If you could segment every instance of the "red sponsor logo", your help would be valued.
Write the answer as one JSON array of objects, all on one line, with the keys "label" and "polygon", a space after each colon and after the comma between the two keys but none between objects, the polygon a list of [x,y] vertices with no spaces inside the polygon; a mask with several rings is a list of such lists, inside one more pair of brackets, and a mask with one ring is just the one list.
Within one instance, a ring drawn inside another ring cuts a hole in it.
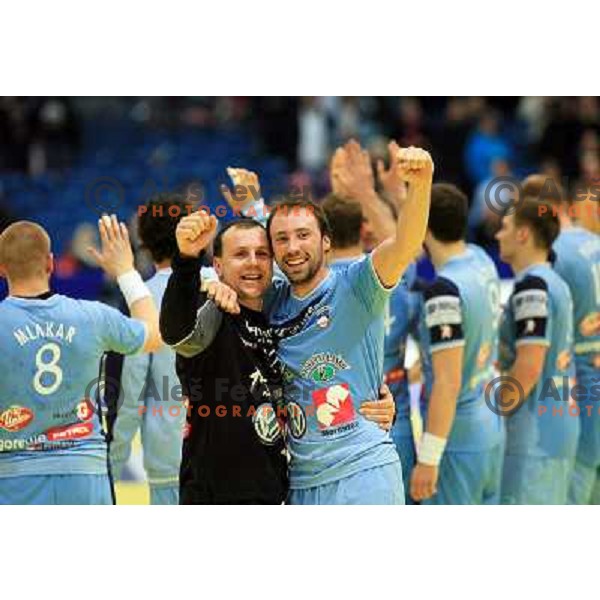
[{"label": "red sponsor logo", "polygon": [[8,408],[0,414],[0,427],[9,432],[16,432],[21,430],[28,426],[33,421],[34,417],[33,411],[25,407],[15,405]]},{"label": "red sponsor logo", "polygon": [[84,438],[90,436],[93,430],[93,422],[86,422],[79,424],[73,424],[66,426],[53,428],[47,431],[46,434],[48,441],[58,441]]},{"label": "red sponsor logo", "polygon": [[355,412],[351,395],[347,384],[337,384],[330,387],[314,391],[312,396],[316,412],[317,421],[321,430],[355,421]]},{"label": "red sponsor logo", "polygon": [[94,407],[90,400],[86,399],[78,403],[77,408],[77,417],[82,421],[89,421],[92,417],[94,413]]}]

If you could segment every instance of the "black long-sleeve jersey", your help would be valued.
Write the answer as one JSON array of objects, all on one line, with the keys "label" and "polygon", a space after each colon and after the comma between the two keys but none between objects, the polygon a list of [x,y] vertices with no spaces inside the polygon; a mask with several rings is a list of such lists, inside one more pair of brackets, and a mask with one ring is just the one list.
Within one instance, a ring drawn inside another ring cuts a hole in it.
[{"label": "black long-sleeve jersey", "polygon": [[222,312],[200,290],[200,260],[178,257],[173,260],[173,270],[162,301],[160,327],[163,340],[177,351],[176,365],[187,407],[180,476],[180,503],[185,504],[281,504],[288,490],[287,463],[284,440],[281,367],[277,355],[276,343],[265,316],[260,312],[241,307],[241,314],[233,315]]}]

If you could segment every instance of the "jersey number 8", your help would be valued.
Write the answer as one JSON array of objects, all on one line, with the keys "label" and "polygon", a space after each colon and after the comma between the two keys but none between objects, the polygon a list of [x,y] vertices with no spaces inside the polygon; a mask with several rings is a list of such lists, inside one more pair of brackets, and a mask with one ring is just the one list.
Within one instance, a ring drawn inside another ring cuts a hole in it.
[{"label": "jersey number 8", "polygon": [[[39,348],[35,358],[37,370],[33,379],[33,386],[36,392],[41,395],[48,395],[56,392],[62,382],[63,376],[63,371],[58,365],[61,355],[61,348],[55,343],[48,343]],[[42,384],[42,375],[47,374],[53,378],[49,385]],[[43,361],[46,352],[50,352],[50,361]]]}]

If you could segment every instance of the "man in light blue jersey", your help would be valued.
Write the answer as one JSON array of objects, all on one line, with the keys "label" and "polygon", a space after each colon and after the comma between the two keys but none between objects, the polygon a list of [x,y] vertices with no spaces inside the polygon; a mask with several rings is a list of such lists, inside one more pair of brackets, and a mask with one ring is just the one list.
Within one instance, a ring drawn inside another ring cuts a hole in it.
[{"label": "man in light blue jersey", "polygon": [[43,228],[34,223],[23,221],[11,225],[0,236],[0,273],[8,279],[9,295],[0,305],[0,327],[4,333],[0,385],[0,504],[111,504],[112,500],[107,468],[107,448],[91,391],[97,388],[101,356],[110,350],[128,354],[153,351],[159,347],[158,316],[154,301],[133,265],[133,257],[126,227],[113,216],[100,219],[101,250],[89,249],[105,272],[116,278],[130,308],[133,318],[126,318],[117,310],[96,302],[74,300],[51,292],[49,282],[53,267],[50,240]]},{"label": "man in light blue jersey", "polygon": [[504,375],[499,393],[499,409],[506,417],[506,448],[503,475],[501,501],[506,504],[566,504],[574,464],[579,432],[578,408],[570,399],[570,381],[575,373],[572,357],[573,347],[573,305],[569,287],[549,264],[549,253],[559,233],[559,222],[548,204],[526,196],[502,220],[502,227],[497,236],[502,260],[511,265],[515,273],[515,284],[501,322],[499,362]]},{"label": "man in light blue jersey", "polygon": [[[396,412],[391,434],[400,458],[406,502],[412,504],[412,499],[407,493],[409,489],[410,474],[415,463],[414,440],[410,417],[410,399],[407,375],[405,366],[406,343],[409,329],[416,329],[417,302],[411,288],[416,278],[416,266],[413,262],[407,269],[400,282],[392,292],[385,309],[384,322],[384,381],[394,397]],[[344,271],[349,265],[365,256],[361,233],[364,220],[362,208],[356,201],[344,200],[334,193],[325,198],[322,205],[331,230],[331,247],[329,263],[332,270]],[[397,213],[393,204],[381,203],[388,212],[388,221],[393,224],[397,218]],[[382,242],[379,232],[372,231],[373,238]],[[338,194],[343,190],[337,190]]]},{"label": "man in light blue jersey", "polygon": [[[284,389],[290,432],[290,494],[288,500],[291,504],[404,504],[401,470],[397,452],[389,436],[358,414],[357,399],[376,396],[383,374],[384,311],[390,293],[407,267],[420,251],[426,227],[433,167],[429,153],[416,148],[400,149],[393,143],[391,150],[393,164],[410,188],[392,237],[381,244],[368,256],[351,264],[343,271],[332,271],[326,266],[324,257],[330,248],[330,235],[326,219],[320,207],[304,200],[287,200],[276,206],[269,217],[267,230],[277,264],[288,280],[277,282],[266,307],[279,340],[279,355],[285,366]],[[336,172],[332,175],[345,181],[348,187],[359,190],[357,197],[367,218],[371,219],[374,203],[379,202],[374,187],[369,157],[355,141],[337,151]]]},{"label": "man in light blue jersey", "polygon": [[424,291],[422,351],[430,357],[432,372],[432,386],[426,401],[426,429],[417,451],[417,463],[411,477],[411,495],[417,501],[433,504],[498,504],[502,469],[503,440],[500,418],[487,407],[484,398],[484,388],[493,377],[493,362],[496,356],[500,296],[499,281],[494,263],[481,248],[466,243],[468,199],[455,185],[435,184],[432,189],[431,204],[425,246],[436,271],[436,278]]},{"label": "man in light blue jersey", "polygon": [[562,187],[552,180],[542,175],[531,175],[522,184],[524,194],[534,196],[550,204],[552,212],[556,212],[560,223],[560,232],[552,247],[555,254],[554,269],[568,285],[573,299],[574,319],[574,359],[577,383],[584,392],[578,400],[581,428],[574,471],[569,492],[569,503],[576,504],[600,503],[600,404],[597,396],[592,395],[592,387],[600,382],[600,304],[600,240],[596,234],[574,224],[570,214],[576,215],[582,204],[569,202]]},{"label": "man in light blue jersey", "polygon": [[[175,368],[175,352],[165,345],[155,353],[130,356],[124,359],[121,374],[121,390],[122,398],[113,427],[110,448],[110,456],[113,475],[118,478],[131,453],[132,443],[135,434],[140,430],[144,464],[149,486],[151,504],[179,504],[179,475],[182,447],[182,434],[186,416]],[[160,306],[171,272],[171,262],[177,251],[175,232],[179,220],[187,213],[190,204],[173,194],[161,194],[146,204],[140,212],[138,222],[138,232],[142,247],[150,253],[157,273],[146,282],[157,306]]]}]

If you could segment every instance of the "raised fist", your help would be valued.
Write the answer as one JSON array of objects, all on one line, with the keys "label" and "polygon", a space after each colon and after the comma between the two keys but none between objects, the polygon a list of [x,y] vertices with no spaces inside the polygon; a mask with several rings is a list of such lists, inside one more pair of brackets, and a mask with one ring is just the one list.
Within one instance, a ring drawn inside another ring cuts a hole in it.
[{"label": "raised fist", "polygon": [[180,254],[185,257],[192,257],[196,258],[210,243],[216,232],[218,222],[214,215],[208,215],[203,209],[182,218],[179,223],[176,230],[176,238]]},{"label": "raised fist", "polygon": [[434,164],[431,155],[425,150],[411,146],[408,148],[398,148],[396,158],[400,176],[404,181],[410,184],[431,183],[434,169]]}]

